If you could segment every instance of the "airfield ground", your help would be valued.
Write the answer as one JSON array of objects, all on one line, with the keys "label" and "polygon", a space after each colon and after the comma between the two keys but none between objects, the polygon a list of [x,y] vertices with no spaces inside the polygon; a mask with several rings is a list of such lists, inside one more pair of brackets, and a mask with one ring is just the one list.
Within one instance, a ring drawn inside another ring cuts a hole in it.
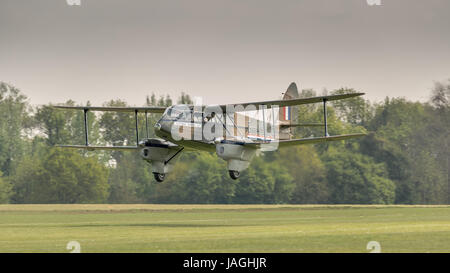
[{"label": "airfield ground", "polygon": [[70,252],[66,248],[69,241],[78,241],[81,247],[81,252],[360,252],[364,253],[369,252],[366,247],[369,241],[377,241],[381,247],[381,252],[450,252],[450,206],[327,206],[305,205],[0,205],[0,252]]}]

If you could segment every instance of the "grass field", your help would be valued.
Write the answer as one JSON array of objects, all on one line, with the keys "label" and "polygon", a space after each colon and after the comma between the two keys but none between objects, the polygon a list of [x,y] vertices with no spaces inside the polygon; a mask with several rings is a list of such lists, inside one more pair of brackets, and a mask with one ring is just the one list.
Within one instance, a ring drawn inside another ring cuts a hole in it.
[{"label": "grass field", "polygon": [[381,247],[381,252],[450,252],[450,206],[330,206],[300,205],[0,205],[0,252],[70,252],[66,248],[68,241],[80,242],[81,252],[364,252],[370,252],[366,248],[369,241],[378,241]]}]

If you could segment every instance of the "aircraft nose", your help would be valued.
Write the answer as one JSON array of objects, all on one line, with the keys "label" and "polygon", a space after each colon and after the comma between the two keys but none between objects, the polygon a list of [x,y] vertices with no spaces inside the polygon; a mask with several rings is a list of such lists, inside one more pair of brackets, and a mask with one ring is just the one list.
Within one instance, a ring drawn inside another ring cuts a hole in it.
[{"label": "aircraft nose", "polygon": [[161,129],[161,125],[159,122],[155,124],[154,127],[156,130],[160,130]]}]

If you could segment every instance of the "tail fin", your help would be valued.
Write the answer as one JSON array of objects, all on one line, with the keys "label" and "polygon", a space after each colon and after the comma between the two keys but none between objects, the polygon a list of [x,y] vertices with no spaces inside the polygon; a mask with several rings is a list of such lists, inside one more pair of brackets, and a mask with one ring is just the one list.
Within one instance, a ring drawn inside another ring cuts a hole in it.
[{"label": "tail fin", "polygon": [[288,90],[284,93],[283,100],[292,99],[300,98],[299,97],[297,86],[295,82],[292,82],[287,89]]},{"label": "tail fin", "polygon": [[[290,126],[294,120],[297,116],[297,110],[295,106],[287,106],[282,108],[281,106],[279,115],[280,133],[279,135],[280,139],[291,139],[292,133],[292,127]],[[287,89],[282,98],[284,100],[295,99],[299,97],[297,86],[295,82],[292,82]]]}]

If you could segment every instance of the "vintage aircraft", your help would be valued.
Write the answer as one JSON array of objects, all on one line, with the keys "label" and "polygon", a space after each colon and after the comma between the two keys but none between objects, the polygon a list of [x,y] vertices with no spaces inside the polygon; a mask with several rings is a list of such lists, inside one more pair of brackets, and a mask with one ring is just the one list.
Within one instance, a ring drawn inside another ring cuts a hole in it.
[{"label": "vintage aircraft", "polygon": [[[214,152],[227,162],[229,174],[232,179],[237,179],[242,171],[246,169],[254,156],[259,151],[266,151],[288,146],[343,140],[363,136],[364,133],[328,136],[326,102],[364,95],[364,93],[354,93],[335,95],[304,98],[299,98],[297,87],[295,83],[291,83],[281,100],[264,101],[229,105],[198,106],[194,105],[176,105],[168,107],[149,106],[145,107],[114,107],[72,106],[58,105],[53,107],[64,109],[76,109],[84,111],[84,121],[85,145],[58,145],[59,147],[74,148],[80,148],[90,150],[139,150],[141,157],[152,165],[152,171],[156,181],[161,182],[173,167],[176,160],[184,149],[200,150]],[[134,112],[135,120],[136,146],[94,146],[89,144],[88,137],[87,115],[88,111]],[[295,116],[295,106],[312,103],[323,103],[324,116],[323,123],[293,123],[292,121]],[[324,126],[324,136],[299,139],[292,139],[292,128],[299,126]],[[147,113],[161,113],[161,117],[154,127],[155,134],[159,138],[149,138]],[[141,140],[138,128],[138,113],[145,113],[146,138]],[[240,114],[259,112],[250,116]],[[207,131],[211,134],[203,134]]]}]

